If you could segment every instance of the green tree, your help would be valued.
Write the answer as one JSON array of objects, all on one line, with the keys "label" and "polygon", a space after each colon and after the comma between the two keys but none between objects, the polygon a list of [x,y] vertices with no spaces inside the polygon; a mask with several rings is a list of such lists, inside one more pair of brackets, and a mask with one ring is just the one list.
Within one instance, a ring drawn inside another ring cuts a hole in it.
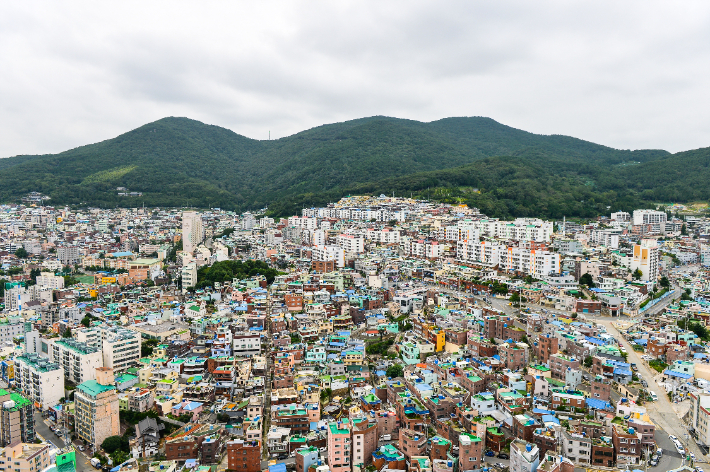
[{"label": "green tree", "polygon": [[586,273],[580,277],[579,282],[581,284],[591,288],[595,287],[595,283],[594,283],[592,275],[588,273]]},{"label": "green tree", "polygon": [[683,223],[681,227],[681,235],[688,235],[688,233],[687,228],[685,223]]},{"label": "green tree", "polygon": [[86,317],[82,318],[81,323],[83,326],[88,328],[90,326],[91,322],[91,318],[88,317],[88,316],[84,316]]},{"label": "green tree", "polygon": [[121,450],[126,452],[130,452],[128,439],[122,436],[117,435],[108,437],[102,442],[101,446],[103,450],[110,454],[116,451]]},{"label": "green tree", "polygon": [[669,288],[670,287],[670,283],[667,277],[666,276],[662,276],[659,283],[661,287],[665,288]]},{"label": "green tree", "polygon": [[588,368],[590,368],[591,367],[593,363],[593,359],[591,355],[588,355],[584,360],[584,366]]},{"label": "green tree", "polygon": [[403,368],[401,364],[394,364],[388,368],[386,372],[386,376],[390,378],[402,377],[404,372]]},{"label": "green tree", "polygon": [[635,280],[639,280],[643,275],[640,269],[637,269],[633,271],[632,276]]},{"label": "green tree", "polygon": [[24,259],[28,257],[29,255],[27,251],[22,247],[20,247],[15,251],[14,255],[19,258]]},{"label": "green tree", "polygon": [[72,336],[71,328],[67,327],[64,331],[62,335],[63,338],[71,338]]}]

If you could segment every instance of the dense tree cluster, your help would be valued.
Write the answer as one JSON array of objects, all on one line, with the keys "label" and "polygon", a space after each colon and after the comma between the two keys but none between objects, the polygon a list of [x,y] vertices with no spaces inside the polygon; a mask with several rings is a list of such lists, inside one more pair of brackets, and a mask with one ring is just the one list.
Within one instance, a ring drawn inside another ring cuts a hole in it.
[{"label": "dense tree cluster", "polygon": [[322,126],[279,140],[255,141],[218,127],[183,118],[165,118],[109,140],[53,155],[4,158],[0,170],[0,201],[14,201],[33,190],[50,196],[53,204],[82,204],[105,207],[136,206],[136,198],[119,196],[117,186],[142,193],[139,202],[156,206],[218,207],[234,210],[268,208],[274,216],[294,215],[303,207],[320,205],[354,193],[410,195],[477,207],[490,216],[590,217],[618,210],[630,210],[651,202],[710,200],[710,150],[702,149],[671,155],[663,150],[621,151],[569,137],[536,135],[511,128],[484,117],[453,118],[427,123],[383,117],[373,117]]},{"label": "dense tree cluster", "polygon": [[264,261],[250,260],[244,261],[227,260],[218,262],[210,266],[201,267],[198,271],[198,281],[195,288],[201,288],[209,286],[213,286],[215,282],[231,282],[234,278],[243,279],[259,275],[265,276],[267,281],[270,285],[276,276],[280,274],[279,271],[268,266]]}]

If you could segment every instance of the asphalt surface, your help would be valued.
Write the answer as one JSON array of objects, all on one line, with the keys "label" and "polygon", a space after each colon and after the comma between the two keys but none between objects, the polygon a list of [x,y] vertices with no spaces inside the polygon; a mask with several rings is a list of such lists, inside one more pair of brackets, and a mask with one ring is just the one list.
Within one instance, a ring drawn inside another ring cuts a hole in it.
[{"label": "asphalt surface", "polygon": [[[34,415],[35,423],[35,430],[37,434],[46,441],[54,445],[59,448],[64,448],[65,444],[64,441],[50,430],[41,414],[36,411]],[[89,458],[83,453],[76,449],[76,459],[77,471],[80,472],[97,471],[90,463]]]},{"label": "asphalt surface", "polygon": [[[612,320],[604,319],[596,321],[605,326],[608,333],[620,341],[627,351],[628,357],[627,362],[636,363],[638,369],[637,374],[647,382],[649,391],[654,391],[657,395],[658,401],[645,403],[649,416],[657,427],[656,435],[665,436],[666,442],[663,438],[659,446],[670,456],[678,455],[672,443],[667,438],[670,434],[675,435],[684,445],[689,452],[693,452],[701,462],[707,460],[700,449],[691,437],[687,442],[684,437],[688,434],[686,427],[675,412],[666,394],[665,389],[657,384],[654,379],[657,374],[655,370],[650,368],[646,362],[641,359],[639,354],[635,352],[630,344],[612,324]],[[659,432],[658,428],[664,430]]]}]

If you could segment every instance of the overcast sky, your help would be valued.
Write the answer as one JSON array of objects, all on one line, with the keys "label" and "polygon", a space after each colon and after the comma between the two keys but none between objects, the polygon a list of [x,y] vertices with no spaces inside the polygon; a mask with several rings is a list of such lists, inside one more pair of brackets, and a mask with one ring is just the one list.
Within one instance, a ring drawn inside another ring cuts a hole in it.
[{"label": "overcast sky", "polygon": [[326,123],[374,115],[384,115],[427,121],[453,116],[486,116],[514,127],[541,134],[564,134],[620,148],[661,148],[674,151],[710,146],[710,2],[605,1],[375,1],[187,2],[171,1],[122,2],[0,2],[0,155],[52,153],[107,139],[165,116],[184,116],[225,127],[254,139],[278,138]]}]

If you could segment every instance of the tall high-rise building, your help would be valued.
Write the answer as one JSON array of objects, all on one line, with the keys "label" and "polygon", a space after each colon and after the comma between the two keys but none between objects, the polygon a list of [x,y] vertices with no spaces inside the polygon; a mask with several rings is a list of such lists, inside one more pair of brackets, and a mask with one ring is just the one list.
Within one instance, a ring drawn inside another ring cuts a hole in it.
[{"label": "tall high-rise building", "polygon": [[107,437],[120,434],[119,417],[119,403],[118,394],[114,382],[113,369],[102,367],[96,370],[96,380],[89,380],[78,385],[75,391],[75,418],[77,435],[82,439],[98,447]]},{"label": "tall high-rise building", "polygon": [[183,252],[192,253],[195,249],[204,239],[204,229],[202,223],[201,216],[196,212],[192,211],[183,212],[182,219],[182,230]]},{"label": "tall high-rise building", "polygon": [[638,245],[634,245],[633,252],[633,258],[631,262],[631,270],[634,271],[638,269],[641,271],[641,280],[656,282],[659,274],[659,249],[656,240],[652,239],[642,239]]}]

